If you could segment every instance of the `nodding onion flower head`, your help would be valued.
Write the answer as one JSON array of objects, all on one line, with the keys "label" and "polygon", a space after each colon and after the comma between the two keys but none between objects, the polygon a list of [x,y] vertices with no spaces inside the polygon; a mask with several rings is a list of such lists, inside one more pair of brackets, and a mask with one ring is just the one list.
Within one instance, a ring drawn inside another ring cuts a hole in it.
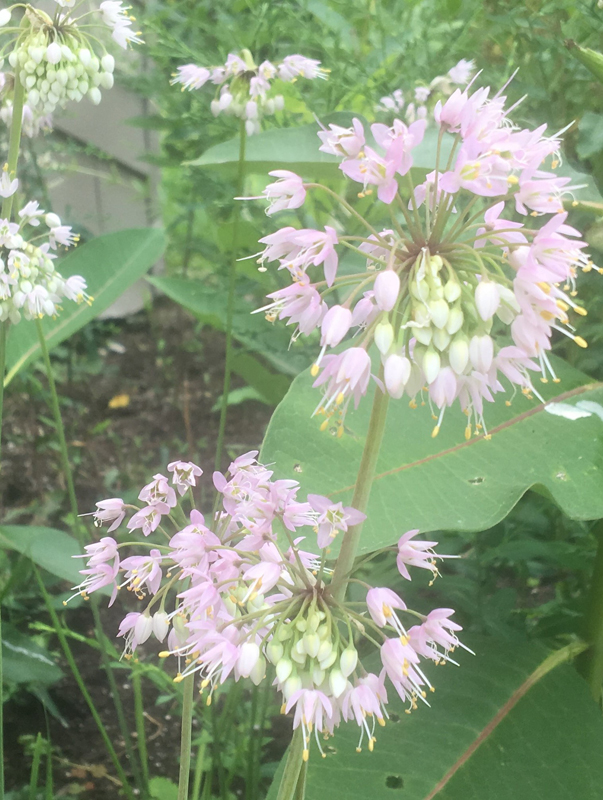
[{"label": "nodding onion flower head", "polygon": [[408,124],[424,118],[429,125],[429,112],[437,101],[442,101],[446,99],[460,86],[465,86],[470,80],[475,70],[475,64],[472,60],[462,59],[445,74],[434,78],[429,85],[416,84],[414,88],[397,89],[390,95],[382,97],[375,110],[390,117],[400,117]]},{"label": "nodding onion flower head", "polygon": [[[40,132],[46,132],[52,130],[52,115],[44,112],[43,109],[30,107],[28,103],[24,103],[22,115],[22,134],[30,139],[38,136]],[[13,106],[14,76],[9,73],[0,72],[0,119],[6,126],[9,130],[12,122]]]},{"label": "nodding onion flower head", "polygon": [[[101,501],[93,514],[96,526],[110,525],[108,532],[118,537],[121,526],[131,531],[139,527],[140,514],[154,518],[154,529],[147,533],[158,541],[121,544],[109,535],[86,547],[83,581],[73,591],[87,599],[91,592],[109,586],[111,605],[124,587],[137,599],[138,608],[125,615],[117,634],[125,640],[124,657],[128,659],[148,640],[167,641],[159,657],[174,657],[177,663],[176,683],[189,675],[197,675],[199,689],[210,705],[214,692],[228,679],[250,679],[255,685],[268,680],[282,693],[282,713],[293,713],[293,727],[303,730],[303,758],[308,759],[312,734],[322,754],[321,734],[330,735],[343,720],[356,722],[360,729],[359,750],[365,738],[370,751],[374,749],[376,724],[384,725],[387,718],[387,680],[411,712],[433,689],[423,664],[451,662],[461,626],[451,620],[452,609],[435,609],[425,616],[408,608],[403,599],[387,587],[368,587],[364,614],[356,603],[336,602],[331,592],[332,569],[327,565],[332,543],[366,518],[360,511],[313,493],[306,500],[298,499],[300,487],[295,480],[275,479],[271,471],[256,461],[256,450],[237,457],[225,474],[214,472],[213,483],[222,501],[212,516],[205,517],[194,505],[193,490],[203,470],[191,462],[174,461],[142,489],[138,497],[146,506],[127,505],[120,497]],[[419,567],[437,574],[436,560],[449,557],[435,554],[435,542],[416,540],[418,531],[410,531],[393,547],[402,576],[409,579],[408,568]],[[382,668],[379,674],[365,671],[357,646],[365,639],[380,646]],[[302,547],[309,538],[317,544],[317,554]]]},{"label": "nodding onion flower head", "polygon": [[[357,118],[350,128],[332,125],[320,132],[320,150],[341,158],[340,169],[357,187],[358,198],[375,195],[370,223],[344,199],[320,184],[308,183],[292,172],[271,174],[279,179],[267,186],[263,196],[270,201],[268,212],[300,208],[308,192],[327,192],[345,207],[345,223],[332,220],[324,231],[285,227],[261,239],[260,270],[270,261],[290,275],[291,285],[272,293],[262,310],[270,322],[281,321],[294,326],[293,340],[320,330],[320,350],[311,372],[324,395],[315,413],[324,417],[322,428],[343,435],[345,414],[352,398],[357,406],[373,378],[381,389],[397,400],[406,395],[414,409],[418,395],[429,400],[438,435],[446,408],[458,403],[466,416],[465,436],[488,435],[484,417],[485,404],[509,389],[543,400],[533,384],[535,374],[544,383],[558,380],[549,355],[556,331],[586,348],[586,341],[576,333],[575,321],[587,311],[575,300],[577,272],[595,269],[577,230],[568,224],[563,200],[579,187],[554,172],[559,164],[560,134],[546,135],[546,125],[533,130],[516,127],[508,115],[504,93],[470,86],[456,89],[434,107],[433,170],[415,187],[410,174],[417,148],[425,139],[426,119],[371,125],[371,137]],[[339,259],[347,250],[364,257],[364,268],[340,271]],[[463,83],[472,65],[461,61],[450,80]],[[389,223],[384,229],[377,224],[379,202]]]},{"label": "nodding onion flower head", "polygon": [[230,53],[225,64],[208,68],[191,64],[180,66],[173,77],[172,84],[182,84],[182,91],[203,88],[208,82],[216,87],[215,96],[211,103],[211,110],[215,117],[222,113],[237,117],[245,121],[245,127],[248,135],[252,135],[261,131],[261,121],[264,116],[268,116],[285,108],[283,95],[274,93],[272,83],[275,79],[291,83],[302,77],[310,80],[327,77],[328,71],[321,68],[319,61],[299,55],[291,55],[278,62],[263,61],[260,65],[256,64],[249,50],[245,49],[238,54]]},{"label": "nodding onion flower head", "polygon": [[[23,315],[26,320],[58,315],[63,299],[91,304],[92,299],[86,292],[86,281],[80,276],[75,275],[65,278],[56,270],[54,264],[59,246],[66,248],[77,243],[79,235],[73,233],[71,227],[63,225],[56,214],[44,212],[35,201],[30,201],[17,213],[18,221],[12,222],[6,219],[0,219],[0,321],[9,321],[14,324],[18,323]],[[11,197],[18,189],[18,180],[10,177],[6,166],[0,175],[0,197]]]},{"label": "nodding onion flower head", "polygon": [[[140,43],[139,33],[132,30],[133,17],[129,14],[130,9],[118,0],[104,0],[99,7],[78,16],[73,13],[75,4],[73,0],[55,0],[57,7],[53,16],[26,4],[22,22],[0,26],[0,44],[8,36],[8,40],[0,50],[0,67],[5,57],[25,90],[25,103],[34,119],[44,120],[58,108],[63,108],[69,101],[80,102],[85,95],[95,106],[101,102],[103,89],[111,89],[114,83],[115,59],[103,46],[95,32],[110,29],[113,40],[124,50],[131,43]],[[9,13],[22,4],[6,9]]]}]

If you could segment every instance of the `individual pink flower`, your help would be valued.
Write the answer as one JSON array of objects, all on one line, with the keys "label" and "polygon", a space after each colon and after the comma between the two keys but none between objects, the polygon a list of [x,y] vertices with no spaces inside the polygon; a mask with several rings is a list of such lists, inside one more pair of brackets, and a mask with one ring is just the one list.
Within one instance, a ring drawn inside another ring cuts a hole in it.
[{"label": "individual pink flower", "polygon": [[256,311],[265,312],[266,318],[270,320],[278,319],[287,320],[287,324],[297,324],[299,333],[307,336],[319,326],[328,308],[326,304],[321,298],[319,293],[309,281],[297,281],[288,286],[274,292],[267,296],[272,302]]},{"label": "individual pink flower", "polygon": [[397,618],[394,609],[405,610],[407,607],[400,597],[392,590],[388,588],[372,588],[367,592],[366,601],[368,610],[373,620],[379,627],[383,627],[389,624],[396,628],[402,636],[404,631]]},{"label": "individual pink flower", "polygon": [[402,121],[396,119],[391,127],[378,123],[372,125],[371,130],[377,142],[386,152],[385,159],[393,162],[396,166],[396,172],[402,176],[406,175],[413,165],[412,150],[422,142],[425,133],[426,123],[425,119],[418,120],[407,127]]},{"label": "individual pink flower", "polygon": [[189,488],[196,486],[196,479],[203,474],[203,470],[199,467],[191,462],[175,461],[168,464],[167,471],[173,473],[172,478],[172,482],[181,497],[187,492]]},{"label": "individual pink flower", "polygon": [[111,524],[107,533],[111,533],[118,528],[125,517],[126,513],[126,506],[121,498],[111,498],[96,503],[97,509],[95,512],[91,512],[94,517],[94,523],[96,527],[101,527],[103,523],[110,522]]},{"label": "individual pink flower", "polygon": [[397,161],[385,159],[367,145],[356,159],[345,160],[340,164],[340,168],[347,176],[363,185],[363,195],[367,193],[369,186],[374,185],[378,187],[378,199],[387,204],[391,204],[398,190],[398,184],[395,176],[398,168]]},{"label": "individual pink flower", "polygon": [[365,136],[362,124],[356,117],[352,122],[352,127],[346,128],[333,124],[329,124],[329,129],[324,129],[318,132],[318,136],[321,140],[322,144],[319,148],[320,151],[342,157],[347,158],[357,158],[365,144]]},{"label": "individual pink flower", "polygon": [[168,478],[160,474],[156,474],[153,481],[145,486],[138,495],[139,499],[151,505],[160,504],[172,508],[176,506],[177,502],[176,494],[173,488],[169,485]]},{"label": "individual pink flower", "polygon": [[436,554],[433,549],[438,543],[434,541],[413,541],[419,532],[418,528],[407,532],[399,539],[398,544],[397,565],[400,573],[406,580],[412,580],[407,567],[412,566],[430,570],[435,578],[438,573],[435,559],[454,558],[455,556],[442,555]]},{"label": "individual pink flower", "polygon": [[316,523],[318,547],[323,549],[331,545],[332,541],[341,531],[347,532],[350,526],[356,525],[367,519],[365,514],[351,507],[344,507],[342,503],[334,503],[328,498],[320,495],[308,494],[308,503],[316,513]]},{"label": "individual pink flower", "polygon": [[211,72],[206,68],[191,64],[177,67],[177,73],[172,82],[182,84],[182,90],[189,89],[189,90],[202,88],[211,78]]},{"label": "individual pink flower", "polygon": [[160,503],[155,503],[154,505],[145,507],[134,514],[128,523],[127,528],[131,530],[141,529],[143,534],[148,537],[151,533],[155,531],[160,524],[162,515],[169,514],[170,509],[166,504]]},{"label": "individual pink flower", "polygon": [[162,580],[162,574],[161,564],[164,558],[158,549],[151,549],[148,555],[142,556],[132,556],[125,559],[121,563],[120,568],[125,572],[126,582],[131,585],[133,590],[136,594],[140,594],[143,586],[146,584],[150,593],[154,596],[157,592]]},{"label": "individual pink flower", "polygon": [[306,191],[302,178],[290,171],[286,170],[275,170],[268,173],[279,180],[266,186],[263,195],[272,202],[266,210],[266,214],[270,215],[286,209],[295,209],[301,207],[305,201]]}]

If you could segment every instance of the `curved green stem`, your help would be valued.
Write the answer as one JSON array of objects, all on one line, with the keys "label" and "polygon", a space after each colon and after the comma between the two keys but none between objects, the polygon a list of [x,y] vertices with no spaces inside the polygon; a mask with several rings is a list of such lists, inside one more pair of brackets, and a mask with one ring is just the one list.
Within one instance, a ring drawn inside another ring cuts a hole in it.
[{"label": "curved green stem", "polygon": [[192,721],[193,705],[194,683],[195,675],[191,674],[184,679],[183,686],[183,702],[179,775],[179,779],[177,800],[188,800],[188,795],[190,776],[192,729]]},{"label": "curved green stem", "polygon": [[[235,306],[238,244],[238,234],[241,210],[241,205],[237,201],[234,212],[232,238],[232,262],[230,267],[228,289],[226,329],[226,346],[222,401],[221,405],[218,436],[215,457],[215,469],[220,470],[223,449],[232,369],[231,365],[232,357],[234,304]],[[245,124],[242,119],[240,129],[240,138],[237,183],[237,197],[241,197],[244,191],[245,169],[246,133]]]},{"label": "curved green stem", "polygon": [[[284,770],[281,780],[277,797],[277,800],[303,800],[303,794],[299,794],[299,789],[305,789],[305,770],[302,770],[303,760],[303,749],[304,747],[301,727],[298,727],[294,732],[292,740],[289,747]],[[303,778],[302,771],[304,772]]]},{"label": "curved green stem", "polygon": [[[368,430],[355,485],[351,506],[360,511],[365,512],[367,507],[374,477],[378,458],[385,430],[389,396],[376,387]],[[337,559],[331,583],[331,593],[338,602],[344,601],[348,579],[353,567],[362,531],[363,522],[349,528],[343,539],[340,552]]]},{"label": "curved green stem", "polygon": [[590,589],[587,601],[583,625],[583,638],[591,646],[579,658],[577,662],[578,669],[588,683],[592,695],[597,703],[601,703],[603,684],[603,520],[599,520],[594,527],[594,534],[597,539],[597,550],[594,563]]},{"label": "curved green stem", "polygon": [[40,320],[36,319],[36,325],[41,351],[47,375],[51,398],[51,409],[54,417],[60,451],[62,469],[67,486],[70,507],[73,518],[73,527],[79,542],[83,547],[84,539],[83,529],[78,520],[78,510],[73,478],[69,460],[67,444],[61,415],[58,395],[49,353]]},{"label": "curved green stem", "polygon": [[[9,174],[12,178],[16,177],[21,136],[24,98],[24,88],[19,79],[17,72],[15,70],[15,81],[12,118],[10,134],[9,149],[7,164]],[[11,214],[14,194],[3,199],[1,214],[2,218],[8,220]]]}]

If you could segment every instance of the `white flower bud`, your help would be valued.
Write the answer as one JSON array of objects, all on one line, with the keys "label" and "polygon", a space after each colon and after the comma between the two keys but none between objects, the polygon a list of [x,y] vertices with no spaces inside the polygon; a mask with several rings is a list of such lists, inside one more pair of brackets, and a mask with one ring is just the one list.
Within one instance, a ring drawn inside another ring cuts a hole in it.
[{"label": "white flower bud", "polygon": [[474,335],[469,344],[469,357],[473,366],[478,372],[487,373],[492,365],[493,355],[493,341],[489,335]]},{"label": "white flower bud", "polygon": [[275,111],[280,111],[284,109],[285,103],[284,98],[281,94],[277,95],[273,98]]},{"label": "white flower bud", "polygon": [[323,661],[329,657],[333,649],[332,641],[328,640],[322,641],[318,652],[316,657],[319,662]]},{"label": "white flower bud", "polygon": [[60,218],[57,214],[53,213],[47,213],[45,216],[45,223],[49,228],[53,228],[61,226],[61,222]]},{"label": "white flower bud", "polygon": [[326,675],[325,671],[319,667],[315,666],[312,672],[312,679],[315,685],[315,686],[319,686],[324,682]]},{"label": "white flower bud", "polygon": [[334,697],[337,698],[341,696],[347,687],[347,680],[346,678],[339,669],[333,669],[329,675],[329,686]]},{"label": "white flower bud", "polygon": [[102,95],[99,89],[95,87],[88,90],[88,96],[91,101],[94,105],[99,105],[102,99]]},{"label": "white flower bud", "polygon": [[101,63],[103,70],[110,73],[114,73],[115,64],[115,60],[113,56],[109,54],[105,54],[102,58],[100,63]]},{"label": "white flower bud", "polygon": [[246,104],[245,109],[245,115],[248,120],[253,120],[257,119],[258,115],[258,107],[257,103],[253,100],[249,100]]},{"label": "white flower bud", "polygon": [[164,611],[158,611],[153,616],[153,635],[161,642],[164,640],[168,632],[170,625],[168,614]]},{"label": "white flower bud", "polygon": [[281,658],[276,665],[276,674],[279,681],[282,685],[288,679],[291,674],[293,670],[293,664],[291,660],[287,658]]},{"label": "white flower bud", "polygon": [[254,642],[246,642],[241,645],[237,665],[239,672],[242,677],[249,677],[257,662],[260,656],[260,651],[258,645]]},{"label": "white flower bud", "polygon": [[282,644],[275,639],[271,639],[266,649],[267,655],[272,664],[276,665],[283,657],[284,653],[284,648]]},{"label": "white flower bud", "polygon": [[231,104],[233,100],[233,97],[231,93],[225,90],[220,96],[218,101],[220,110],[226,110]]},{"label": "white flower bud", "polygon": [[255,665],[251,671],[249,676],[254,684],[255,686],[259,685],[264,678],[266,674],[266,661],[264,657],[260,655]]},{"label": "white flower bud", "polygon": [[37,46],[33,46],[28,48],[28,53],[30,57],[35,63],[35,64],[40,65],[47,50],[43,47]]},{"label": "white flower bud", "polygon": [[255,123],[251,120],[246,120],[245,123],[245,129],[248,136],[253,136],[255,132]]},{"label": "white flower bud", "polygon": [[337,653],[336,649],[332,648],[330,654],[319,661],[320,667],[325,670],[332,666],[335,662],[337,658]]},{"label": "white flower bud", "polygon": [[463,373],[468,363],[469,357],[469,348],[467,338],[464,336],[459,336],[454,339],[449,347],[448,354],[450,364],[453,370],[459,375]]},{"label": "white flower bud", "polygon": [[422,367],[427,383],[430,384],[435,380],[439,373],[441,364],[440,355],[431,347],[429,347],[422,360]]},{"label": "white flower bud", "polygon": [[148,640],[153,631],[153,622],[151,618],[148,614],[144,613],[139,616],[134,627],[134,631],[137,642],[141,644]]},{"label": "white flower bud", "polygon": [[114,84],[114,78],[112,73],[106,72],[102,72],[99,77],[99,85],[106,89],[111,89]]},{"label": "white flower bud", "polygon": [[9,22],[11,18],[11,11],[8,9],[2,9],[0,12],[0,27],[6,26]]},{"label": "white flower bud", "polygon": [[62,50],[60,45],[56,42],[53,42],[47,46],[45,56],[47,61],[51,64],[57,64],[61,60],[62,54]]},{"label": "white flower bud", "polygon": [[67,45],[62,45],[61,50],[62,56],[68,61],[72,62],[76,60],[75,56],[71,50]]},{"label": "white flower bud", "polygon": [[78,54],[80,62],[85,66],[89,65],[91,61],[92,55],[88,48],[81,48]]},{"label": "white flower bud", "polygon": [[306,633],[303,639],[304,652],[312,658],[315,658],[317,655],[321,644],[319,636],[315,633]]},{"label": "white flower bud", "polygon": [[444,297],[449,303],[453,303],[460,297],[461,293],[461,288],[460,284],[456,278],[450,278],[444,287]]},{"label": "white flower bud", "polygon": [[450,310],[446,301],[442,299],[437,300],[433,300],[428,304],[433,324],[438,328],[444,328],[448,320]]},{"label": "white flower bud", "polygon": [[16,51],[14,51],[9,54],[8,60],[10,65],[15,70],[19,62],[19,53]]},{"label": "white flower bud", "polygon": [[394,330],[392,325],[387,321],[378,324],[375,330],[374,339],[376,346],[383,355],[387,354],[394,340]]},{"label": "white flower bud", "polygon": [[210,108],[211,112],[214,117],[217,117],[220,113],[221,109],[219,101],[215,99],[211,101]]},{"label": "white flower bud", "polygon": [[283,694],[285,699],[288,700],[295,692],[299,691],[302,687],[302,682],[300,677],[296,674],[292,674],[285,683],[283,687]]},{"label": "white flower bud", "polygon": [[500,304],[499,284],[494,281],[482,279],[477,286],[475,292],[475,301],[478,312],[483,321],[491,319],[496,312]]},{"label": "white flower bud", "polygon": [[431,343],[433,332],[431,327],[412,327],[411,330],[412,334],[418,342],[426,346],[427,346]]},{"label": "white flower bud", "polygon": [[464,321],[464,315],[460,306],[456,305],[450,309],[448,320],[446,324],[446,332],[451,335],[453,335],[461,329]]},{"label": "white flower bud", "polygon": [[270,115],[274,114],[275,110],[275,106],[274,101],[275,100],[269,99],[265,102],[264,107],[264,112],[266,115]]},{"label": "white flower bud", "polygon": [[355,648],[351,644],[341,653],[340,664],[341,672],[346,678],[354,672],[358,662],[358,654]]},{"label": "white flower bud", "polygon": [[447,348],[451,340],[451,336],[443,329],[436,329],[433,334],[432,341],[433,344],[438,350],[443,351]]},{"label": "white flower bud", "polygon": [[384,380],[387,391],[393,398],[398,399],[402,396],[406,384],[410,376],[411,368],[410,361],[406,357],[395,354],[391,354],[386,360],[384,366]]},{"label": "white flower bud", "polygon": [[393,309],[398,299],[400,288],[400,279],[397,273],[392,270],[385,270],[377,275],[374,284],[374,295],[376,304],[381,310],[389,312]]}]

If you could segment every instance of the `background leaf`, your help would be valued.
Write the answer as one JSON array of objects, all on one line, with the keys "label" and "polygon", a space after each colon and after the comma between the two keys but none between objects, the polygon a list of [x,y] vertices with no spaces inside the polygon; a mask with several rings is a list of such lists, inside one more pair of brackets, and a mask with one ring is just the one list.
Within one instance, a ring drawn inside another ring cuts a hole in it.
[{"label": "background leaf", "polygon": [[32,561],[52,574],[75,585],[80,583],[81,577],[79,570],[84,562],[72,558],[81,552],[76,540],[61,530],[39,526],[13,525],[1,525],[0,530],[0,547],[16,551],[29,557]]},{"label": "background leaf", "polygon": [[[568,664],[557,667],[529,689],[442,788],[436,791],[437,785],[467,752],[514,694],[543,661],[548,652],[542,646],[522,640],[504,641],[483,637],[468,640],[476,655],[455,651],[460,667],[449,666],[426,668],[436,691],[428,697],[431,708],[423,706],[408,716],[400,699],[391,697],[388,709],[393,716],[383,729],[377,728],[375,752],[355,753],[359,735],[356,724],[342,725],[327,743],[327,757],[322,760],[314,747],[309,764],[306,800],[356,800],[391,800],[397,796],[406,800],[552,800],[598,800],[603,779],[603,719],[584,682]],[[268,798],[274,800],[278,774]]]},{"label": "background leaf", "polygon": [[29,683],[33,682],[48,685],[52,684],[62,677],[62,672],[48,652],[34,641],[31,637],[21,633],[12,626],[3,623],[2,636],[3,672],[5,680],[17,683]]},{"label": "background leaf", "polygon": [[[165,245],[163,230],[154,228],[126,230],[98,237],[76,249],[59,261],[58,269],[65,278],[75,274],[85,277],[88,285],[88,293],[95,299],[91,305],[65,301],[63,310],[56,319],[44,318],[42,323],[48,347],[53,348],[72,335],[111,305],[126,289],[147,272],[160,257]],[[38,337],[35,322],[23,320],[10,330],[7,348],[7,373],[5,385],[9,383],[18,371],[40,356]]]},{"label": "background leaf", "polygon": [[[270,326],[262,314],[251,314],[255,306],[241,298],[237,298],[233,323],[233,334],[237,341],[248,349],[260,354],[277,369],[285,375],[295,376],[310,363],[310,356],[300,347],[287,351],[292,329],[287,330],[282,326]],[[209,288],[203,282],[179,278],[168,278],[151,276],[146,279],[173,300],[192,312],[199,319],[217,329],[224,330],[226,321],[226,295],[224,291]],[[244,366],[239,362],[241,370]]]},{"label": "background leaf", "polygon": [[[406,400],[391,401],[384,440],[379,458],[360,549],[366,553],[393,543],[408,529],[470,531],[484,530],[504,518],[526,491],[534,486],[549,495],[569,517],[582,520],[603,518],[603,476],[600,467],[603,439],[603,420],[597,415],[571,420],[548,413],[543,406],[518,394],[511,407],[506,406],[504,394],[484,410],[491,438],[464,439],[465,418],[456,407],[448,411],[437,439],[431,438],[434,421],[427,406],[412,410]],[[320,418],[310,418],[320,398],[308,370],[297,378],[270,421],[261,453],[262,463],[275,463],[278,478],[295,474],[305,491],[331,495],[336,501],[350,502],[368,425],[372,395],[363,399],[357,411],[350,411],[346,418],[346,435],[339,439],[319,430]],[[569,404],[587,400],[603,404],[603,387],[557,359],[555,363],[562,384],[538,385],[548,400],[561,389],[576,391],[565,400]]]}]

